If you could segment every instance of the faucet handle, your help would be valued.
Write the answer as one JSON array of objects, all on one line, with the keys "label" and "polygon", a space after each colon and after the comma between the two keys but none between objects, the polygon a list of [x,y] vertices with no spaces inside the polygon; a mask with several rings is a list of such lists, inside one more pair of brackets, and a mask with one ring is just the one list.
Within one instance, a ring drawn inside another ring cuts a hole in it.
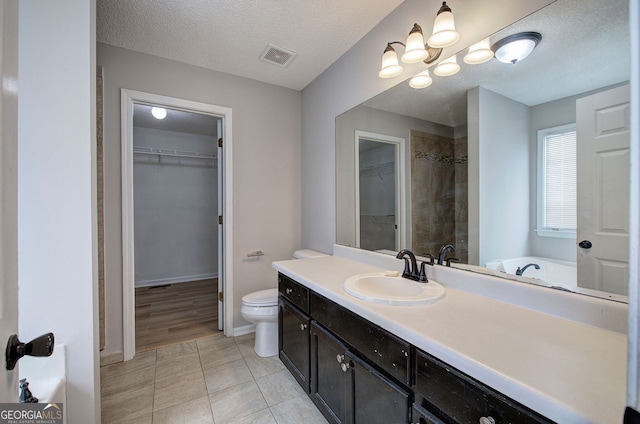
[{"label": "faucet handle", "polygon": [[449,267],[451,266],[451,262],[457,263],[461,262],[461,260],[457,258],[447,258],[446,261],[446,266]]},{"label": "faucet handle", "polygon": [[[427,262],[429,265],[434,266],[435,264],[435,259],[434,255],[430,254],[431,253],[427,253],[423,255],[424,257],[429,258],[429,262]],[[423,263],[425,263],[424,261]]]},{"label": "faucet handle", "polygon": [[421,262],[419,274],[418,279],[419,282],[428,282],[428,278],[427,278],[425,270],[425,266],[426,262],[422,261],[424,262]]},{"label": "faucet handle", "polygon": [[408,259],[407,258],[403,258],[405,263],[404,269],[403,276],[406,276],[411,274],[410,264]]}]

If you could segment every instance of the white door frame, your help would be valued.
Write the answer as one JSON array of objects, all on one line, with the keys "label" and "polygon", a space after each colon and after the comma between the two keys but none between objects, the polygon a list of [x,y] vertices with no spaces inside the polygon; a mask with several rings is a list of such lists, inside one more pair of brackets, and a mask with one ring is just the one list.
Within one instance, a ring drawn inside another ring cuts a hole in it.
[{"label": "white door frame", "polygon": [[219,235],[223,239],[224,263],[219,264],[219,286],[223,287],[224,293],[223,320],[224,334],[229,336],[233,331],[233,265],[232,231],[233,227],[232,198],[232,109],[225,107],[125,89],[121,89],[121,156],[122,178],[122,216],[123,298],[123,354],[125,362],[135,356],[135,283],[134,260],[133,159],[133,103],[160,105],[175,109],[218,116],[222,118],[223,157],[224,179],[222,208],[224,219],[224,224]]},{"label": "white door frame", "polygon": [[398,137],[358,130],[355,130],[354,144],[355,150],[355,164],[354,162],[355,175],[355,247],[360,247],[360,222],[359,187],[359,143],[361,139],[394,145],[396,160],[396,170],[395,174],[396,190],[396,222],[399,227],[396,233],[396,250],[400,250],[406,246],[407,238],[407,220],[405,208],[406,202],[405,159],[405,139]]}]

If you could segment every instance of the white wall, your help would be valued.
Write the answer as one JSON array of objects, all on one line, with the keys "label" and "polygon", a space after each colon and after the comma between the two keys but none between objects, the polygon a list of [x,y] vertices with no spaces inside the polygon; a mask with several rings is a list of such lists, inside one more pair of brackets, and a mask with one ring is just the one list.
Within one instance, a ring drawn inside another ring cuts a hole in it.
[{"label": "white wall", "polygon": [[27,341],[49,331],[55,333],[56,343],[67,344],[67,401],[65,407],[68,423],[99,423],[100,406],[98,358],[96,237],[95,118],[95,4],[93,0],[64,0],[53,2],[22,0],[19,4],[19,76],[18,219],[20,338]]},{"label": "white wall", "polygon": [[[136,287],[198,280],[217,277],[218,229],[217,214],[217,167],[215,161],[195,158],[181,158],[169,156],[142,155],[134,155],[134,209],[135,283]],[[217,137],[160,130],[133,126],[134,146],[217,154]],[[211,132],[216,131],[215,124]]]},{"label": "white wall", "polygon": [[[17,334],[18,330],[18,215],[18,185],[17,176],[18,126],[18,95],[16,83],[18,79],[18,0],[3,0],[0,4],[0,75],[2,81],[0,107],[0,231],[2,235],[0,243],[0,321],[0,336],[2,340],[7,340],[11,334]],[[18,376],[20,363],[13,371],[3,369],[0,381],[0,401],[5,402],[18,402]]]},{"label": "white wall", "polygon": [[[395,78],[385,79],[378,78],[381,57],[387,42],[405,39],[414,22],[418,22],[426,32],[432,28],[434,16],[441,5],[440,0],[406,0],[344,55],[302,91],[302,243],[304,247],[330,253],[336,238],[335,137],[335,120],[336,116],[408,78],[424,68],[419,64],[406,66],[404,72]],[[550,3],[552,0],[539,0],[523,2],[510,2],[493,0],[480,2],[450,2],[456,21],[456,26],[462,37],[456,45],[445,49],[442,57],[447,57],[519,19]]]},{"label": "white wall", "polygon": [[478,235],[469,233],[469,263],[483,266],[489,261],[513,257],[526,256],[529,248],[530,217],[529,172],[530,155],[529,142],[529,107],[481,87],[470,90],[468,105],[469,194],[469,200],[469,229],[478,228]]},{"label": "white wall", "polygon": [[[271,267],[272,261],[290,258],[294,250],[300,248],[300,148],[301,96],[300,92],[190,65],[103,44],[97,44],[97,64],[104,67],[104,122],[105,234],[106,338],[105,355],[122,352],[122,273],[121,246],[120,89],[124,88],[233,108],[233,150],[234,270],[234,327],[246,325],[240,314],[241,296],[253,291],[277,286],[277,274]],[[256,249],[264,250],[265,256],[251,259],[246,257],[248,252]]]}]

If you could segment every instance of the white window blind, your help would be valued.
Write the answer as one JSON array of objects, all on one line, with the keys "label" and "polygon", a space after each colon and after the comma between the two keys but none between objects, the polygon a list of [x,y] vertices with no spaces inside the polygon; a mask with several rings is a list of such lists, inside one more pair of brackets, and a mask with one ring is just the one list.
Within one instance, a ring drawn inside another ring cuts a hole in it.
[{"label": "white window blind", "polygon": [[543,203],[540,230],[556,232],[575,232],[577,225],[577,195],[576,172],[577,168],[576,151],[576,135],[575,126],[570,126],[569,131],[566,127],[551,129],[543,131],[540,138],[543,156],[542,177],[538,180],[543,183],[541,199]]}]

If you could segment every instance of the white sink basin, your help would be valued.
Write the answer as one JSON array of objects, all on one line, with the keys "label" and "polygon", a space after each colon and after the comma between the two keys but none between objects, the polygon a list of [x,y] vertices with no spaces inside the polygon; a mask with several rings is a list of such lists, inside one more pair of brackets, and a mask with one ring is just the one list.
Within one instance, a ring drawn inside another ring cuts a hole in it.
[{"label": "white sink basin", "polygon": [[443,286],[434,281],[423,283],[407,279],[400,276],[390,276],[383,272],[363,274],[350,277],[343,283],[343,289],[349,294],[360,299],[371,302],[390,305],[421,305],[434,303],[444,297],[445,291]]}]

